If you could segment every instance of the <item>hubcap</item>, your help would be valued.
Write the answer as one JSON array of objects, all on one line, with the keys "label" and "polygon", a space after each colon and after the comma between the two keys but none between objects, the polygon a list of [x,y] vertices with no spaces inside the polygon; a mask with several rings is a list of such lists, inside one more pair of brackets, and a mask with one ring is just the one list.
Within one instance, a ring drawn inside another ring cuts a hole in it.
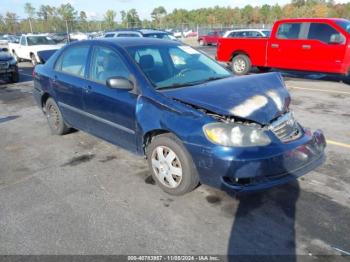
[{"label": "hubcap", "polygon": [[170,148],[163,146],[157,146],[152,153],[151,161],[152,163],[152,167],[157,178],[163,185],[169,188],[174,188],[178,187],[181,182],[182,178],[182,169],[180,161],[177,155]]},{"label": "hubcap", "polygon": [[58,112],[54,106],[50,105],[47,111],[47,117],[51,127],[58,129],[59,125],[59,116]]},{"label": "hubcap", "polygon": [[246,62],[242,59],[238,58],[240,59],[236,59],[234,62],[234,68],[235,72],[241,73],[244,72],[245,68],[246,70]]}]

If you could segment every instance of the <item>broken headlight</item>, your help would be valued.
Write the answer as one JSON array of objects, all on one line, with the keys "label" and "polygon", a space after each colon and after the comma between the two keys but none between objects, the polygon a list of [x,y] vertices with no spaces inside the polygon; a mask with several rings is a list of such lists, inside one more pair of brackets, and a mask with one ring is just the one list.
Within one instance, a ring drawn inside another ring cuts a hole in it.
[{"label": "broken headlight", "polygon": [[204,126],[203,130],[208,140],[216,144],[224,146],[233,147],[243,147],[264,146],[270,144],[271,142],[270,138],[266,134],[264,130],[258,127],[254,126],[249,126],[241,124],[235,124],[215,123],[211,123]]}]

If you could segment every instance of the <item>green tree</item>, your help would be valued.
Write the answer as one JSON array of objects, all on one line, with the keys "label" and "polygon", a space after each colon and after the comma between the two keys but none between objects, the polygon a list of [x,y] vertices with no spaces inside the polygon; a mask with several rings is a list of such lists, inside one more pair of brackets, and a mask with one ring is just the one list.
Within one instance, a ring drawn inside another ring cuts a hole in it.
[{"label": "green tree", "polygon": [[151,14],[152,19],[153,19],[160,27],[162,23],[164,19],[164,18],[167,14],[167,13],[166,9],[163,6],[159,6],[159,7],[153,9],[152,13]]},{"label": "green tree", "polygon": [[59,8],[57,10],[58,14],[60,15],[63,20],[68,21],[73,21],[77,15],[77,11],[74,8],[70,3],[66,3],[68,4],[61,4]]},{"label": "green tree", "polygon": [[116,12],[112,10],[107,10],[104,16],[104,20],[106,27],[106,29],[113,29],[115,28],[115,24]]}]

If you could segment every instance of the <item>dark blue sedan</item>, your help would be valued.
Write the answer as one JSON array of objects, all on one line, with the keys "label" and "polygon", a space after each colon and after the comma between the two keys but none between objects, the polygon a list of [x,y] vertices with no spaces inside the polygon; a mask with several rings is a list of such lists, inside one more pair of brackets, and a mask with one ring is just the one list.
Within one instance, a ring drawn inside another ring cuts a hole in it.
[{"label": "dark blue sedan", "polygon": [[68,45],[52,55],[44,65],[38,65],[34,72],[34,93],[37,103],[42,108],[53,134],[63,135],[73,128],[85,131],[137,154],[146,156],[153,178],[162,189],[171,194],[179,195],[191,191],[200,183],[232,191],[249,191],[262,189],[285,183],[306,173],[320,165],[324,160],[325,139],[321,131],[312,132],[298,124],[289,108],[290,97],[280,75],[275,73],[236,77],[212,59],[190,47],[177,42],[153,39],[137,38],[117,38],[119,39],[82,41]]}]

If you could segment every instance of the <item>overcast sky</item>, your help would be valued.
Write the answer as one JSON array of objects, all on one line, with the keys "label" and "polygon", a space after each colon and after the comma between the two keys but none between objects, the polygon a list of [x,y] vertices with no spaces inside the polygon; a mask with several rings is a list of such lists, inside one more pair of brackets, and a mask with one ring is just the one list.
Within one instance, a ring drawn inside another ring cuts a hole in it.
[{"label": "overcast sky", "polygon": [[[79,11],[83,10],[87,12],[88,16],[93,19],[102,19],[104,14],[107,9],[114,9],[117,13],[117,20],[121,19],[119,11],[135,8],[139,14],[141,18],[150,18],[150,14],[154,8],[163,5],[169,13],[175,8],[194,9],[204,7],[211,7],[215,5],[223,6],[240,7],[250,4],[254,6],[259,5],[268,4],[272,5],[278,3],[282,5],[290,2],[290,0],[233,0],[96,0],[34,0],[0,0],[0,13],[4,15],[7,11],[16,12],[21,18],[25,17],[23,5],[27,2],[31,2],[35,8],[42,4],[46,4],[56,6],[60,5],[60,4],[69,2]],[[350,2],[343,0],[339,0],[335,2]]]}]

